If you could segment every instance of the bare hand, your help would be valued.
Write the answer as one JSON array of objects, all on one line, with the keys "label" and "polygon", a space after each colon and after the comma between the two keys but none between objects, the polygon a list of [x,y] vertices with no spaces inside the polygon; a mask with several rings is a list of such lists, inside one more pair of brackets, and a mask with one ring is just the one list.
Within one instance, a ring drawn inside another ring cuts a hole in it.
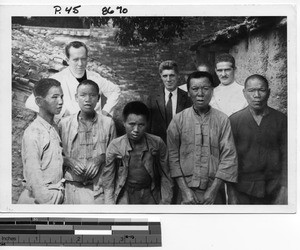
[{"label": "bare hand", "polygon": [[209,205],[214,204],[217,194],[217,191],[213,188],[211,187],[207,189],[204,195],[204,204],[208,204]]},{"label": "bare hand", "polygon": [[214,204],[216,198],[218,193],[219,189],[223,182],[221,179],[217,178],[215,178],[212,184],[206,191],[204,195],[204,204],[210,204],[208,205]]},{"label": "bare hand", "polygon": [[75,174],[79,176],[80,176],[84,175],[85,171],[85,167],[81,162],[74,159],[71,160],[72,164],[72,169]]},{"label": "bare hand", "polygon": [[96,164],[98,163],[92,160],[87,163],[87,168],[85,172],[84,176],[86,180],[90,180],[94,178],[97,174],[99,170],[99,164]]},{"label": "bare hand", "polygon": [[100,154],[102,155],[97,156],[87,163],[87,168],[84,176],[86,180],[95,178],[101,168],[102,165],[105,164],[105,154]]},{"label": "bare hand", "polygon": [[182,192],[182,200],[181,204],[195,204],[199,203],[199,202],[196,196],[193,191],[189,188],[187,188],[183,191]]}]

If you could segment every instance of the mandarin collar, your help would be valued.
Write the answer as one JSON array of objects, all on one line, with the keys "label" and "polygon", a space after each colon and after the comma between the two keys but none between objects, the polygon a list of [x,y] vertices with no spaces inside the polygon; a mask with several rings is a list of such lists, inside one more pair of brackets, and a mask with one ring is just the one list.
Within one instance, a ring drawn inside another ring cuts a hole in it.
[{"label": "mandarin collar", "polygon": [[[209,113],[210,115],[211,110],[211,106],[209,104],[208,109],[208,111],[202,115],[207,116]],[[199,114],[199,112],[194,108],[194,104],[192,107],[192,108],[194,112],[197,116],[201,116],[201,114]]]}]

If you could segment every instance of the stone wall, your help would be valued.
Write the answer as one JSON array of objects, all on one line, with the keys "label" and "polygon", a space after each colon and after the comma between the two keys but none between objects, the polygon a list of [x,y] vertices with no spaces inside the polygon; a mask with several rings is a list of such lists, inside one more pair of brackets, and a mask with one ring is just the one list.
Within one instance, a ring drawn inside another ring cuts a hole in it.
[{"label": "stone wall", "polygon": [[286,17],[248,17],[240,24],[229,26],[210,35],[192,45],[191,49],[198,61],[202,56],[212,65],[214,65],[216,55],[225,52],[232,54],[236,61],[236,78],[239,83],[243,84],[246,78],[253,74],[260,74],[266,77],[269,81],[271,90],[271,94],[269,100],[269,105],[274,108],[281,111],[286,114],[287,112],[287,25],[287,21]]},{"label": "stone wall", "polygon": [[287,40],[286,27],[282,27],[280,28],[251,34],[248,38],[242,40],[236,45],[231,48],[229,52],[235,57],[237,66],[236,77],[239,83],[243,83],[247,77],[253,74],[260,74],[265,76],[269,80],[271,92],[269,103],[270,106],[287,114]]}]

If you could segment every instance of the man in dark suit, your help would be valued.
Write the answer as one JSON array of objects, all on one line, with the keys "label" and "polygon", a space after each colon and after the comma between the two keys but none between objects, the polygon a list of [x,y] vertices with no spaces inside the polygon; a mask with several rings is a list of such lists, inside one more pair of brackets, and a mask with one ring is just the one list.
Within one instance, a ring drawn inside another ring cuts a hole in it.
[{"label": "man in dark suit", "polygon": [[[192,104],[191,100],[186,91],[178,88],[179,72],[177,62],[169,60],[161,63],[159,67],[159,72],[164,86],[160,86],[157,91],[150,95],[149,101],[148,103],[150,111],[150,122],[149,127],[150,133],[161,137],[166,144],[166,131],[171,120],[174,115],[191,106]],[[173,197],[172,204],[177,204],[180,200],[180,193],[177,184],[175,184],[173,192]]]},{"label": "man in dark suit", "polygon": [[150,133],[154,134],[161,137],[165,143],[166,141],[166,131],[168,126],[174,115],[191,106],[192,103],[188,95],[185,91],[178,88],[179,72],[177,62],[170,60],[161,63],[159,67],[159,73],[163,82],[164,86],[158,88],[158,91],[151,95],[148,102],[151,113],[150,126]]}]

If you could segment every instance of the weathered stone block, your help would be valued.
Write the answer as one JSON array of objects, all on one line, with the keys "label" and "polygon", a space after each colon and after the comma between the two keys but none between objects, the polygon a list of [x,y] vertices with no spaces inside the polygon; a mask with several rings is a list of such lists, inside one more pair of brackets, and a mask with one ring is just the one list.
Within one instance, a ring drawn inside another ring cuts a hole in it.
[{"label": "weathered stone block", "polygon": [[25,56],[29,57],[36,58],[36,56],[33,52],[29,51],[25,51],[23,52]]}]

